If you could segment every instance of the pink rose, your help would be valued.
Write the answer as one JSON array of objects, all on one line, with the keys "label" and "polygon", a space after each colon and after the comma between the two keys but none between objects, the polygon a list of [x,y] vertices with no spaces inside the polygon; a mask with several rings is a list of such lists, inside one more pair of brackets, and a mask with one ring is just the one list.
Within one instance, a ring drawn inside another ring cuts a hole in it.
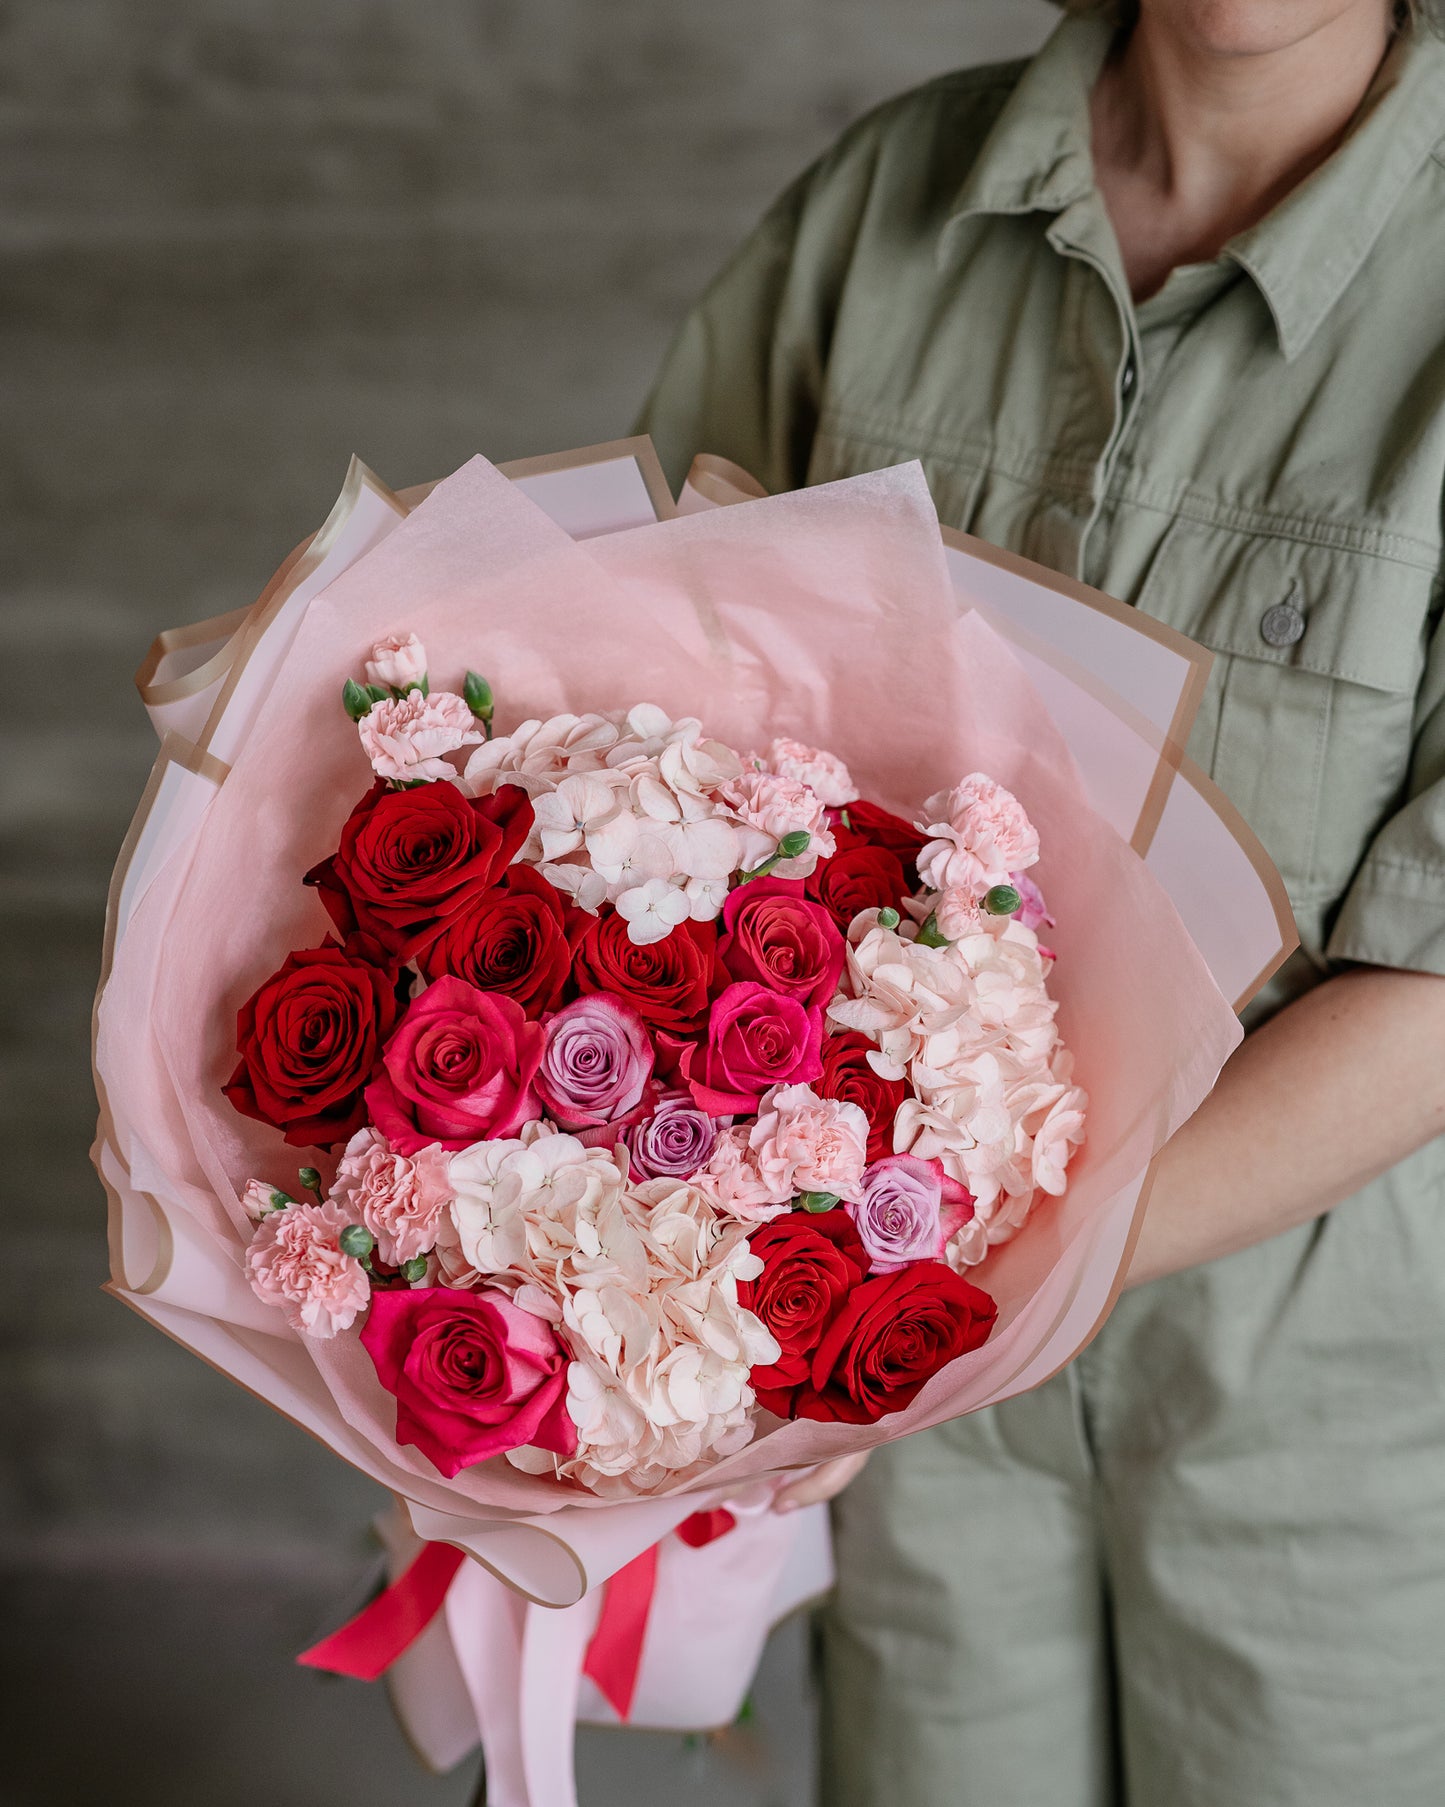
[{"label": "pink rose", "polygon": [[459,696],[444,692],[426,696],[418,688],[397,699],[387,699],[375,704],[357,724],[362,745],[377,775],[384,780],[407,783],[455,778],[457,774],[444,756],[484,737],[467,703]]},{"label": "pink rose", "polygon": [[575,1453],[578,1435],[566,1409],[568,1357],[550,1325],[492,1288],[466,1293],[445,1286],[378,1291],[360,1338],[384,1387],[397,1398],[396,1441],[417,1447],[447,1479],[464,1468],[528,1444],[565,1456]]},{"label": "pink rose", "polygon": [[410,1006],[383,1053],[383,1072],[366,1088],[366,1102],[372,1121],[396,1153],[414,1155],[432,1141],[457,1150],[483,1138],[513,1136],[522,1124],[542,1115],[534,1083],[545,1045],[545,1033],[510,996],[484,992],[450,975],[433,982]]},{"label": "pink rose", "polygon": [[349,1213],[349,1221],[362,1223],[375,1237],[382,1262],[397,1268],[434,1247],[438,1225],[453,1194],[448,1178],[449,1157],[437,1143],[429,1144],[410,1156],[392,1150],[384,1137],[365,1127],[347,1145],[329,1196]]},{"label": "pink rose", "polygon": [[805,784],[747,765],[741,774],[718,789],[717,799],[742,829],[742,870],[750,870],[773,856],[780,841],[788,834],[804,830],[811,838],[803,855],[779,861],[771,870],[776,878],[807,878],[819,860],[832,856],[836,846],[822,800]]},{"label": "pink rose", "polygon": [[413,632],[401,636],[390,636],[375,644],[365,667],[367,682],[378,687],[405,690],[424,681],[427,670],[427,658],[424,646]]},{"label": "pink rose", "polygon": [[973,773],[948,793],[940,792],[926,802],[922,826],[931,838],[920,853],[917,868],[926,887],[941,891],[956,887],[980,897],[993,886],[1010,882],[1011,873],[1035,864],[1039,855],[1038,835],[1022,806],[1011,793],[982,773]]},{"label": "pink rose", "polygon": [[697,1103],[712,1115],[753,1112],[761,1095],[775,1085],[812,1081],[822,1075],[822,1011],[752,981],[730,984],[712,1003],[703,1044],[691,1043],[682,1052],[680,1069]]},{"label": "pink rose", "polygon": [[845,764],[836,755],[788,738],[777,738],[772,741],[765,764],[777,775],[807,786],[826,807],[841,807],[858,799],[859,792]]},{"label": "pink rose", "polygon": [[259,1224],[246,1253],[247,1274],[254,1291],[265,1303],[283,1308],[292,1328],[326,1340],[349,1327],[366,1304],[370,1289],[368,1278],[357,1259],[343,1253],[338,1242],[342,1231],[355,1220],[331,1200],[318,1204],[293,1204],[269,1213]]},{"label": "pink rose", "polygon": [[536,1088],[548,1112],[562,1129],[570,1131],[617,1123],[638,1108],[653,1069],[654,1053],[646,1026],[635,1008],[619,999],[600,992],[582,996],[551,1016],[545,1026],[546,1046],[536,1078]]},{"label": "pink rose", "polygon": [[947,1177],[939,1165],[904,1154],[888,1156],[869,1167],[855,1196],[844,1207],[853,1219],[875,1274],[891,1272],[917,1261],[942,1259],[946,1240],[974,1216],[973,1198],[961,1184]]},{"label": "pink rose", "polygon": [[749,1134],[749,1148],[760,1173],[772,1188],[788,1196],[808,1192],[825,1192],[844,1198],[855,1196],[865,1168],[869,1123],[864,1111],[855,1104],[818,1096],[807,1084],[775,1088],[763,1098]]},{"label": "pink rose", "polygon": [[827,908],[806,898],[799,883],[765,877],[734,888],[723,906],[725,933],[718,945],[717,959],[733,979],[760,982],[775,991],[793,996],[805,1004],[828,1005],[836,992],[847,952],[843,939]]}]

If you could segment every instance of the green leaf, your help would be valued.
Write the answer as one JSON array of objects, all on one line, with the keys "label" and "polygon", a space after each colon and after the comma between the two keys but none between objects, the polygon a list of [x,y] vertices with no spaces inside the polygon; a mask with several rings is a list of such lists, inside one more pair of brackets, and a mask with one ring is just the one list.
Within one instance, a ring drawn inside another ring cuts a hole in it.
[{"label": "green leaf", "polygon": [[826,1191],[803,1192],[797,1200],[804,1211],[813,1214],[820,1214],[836,1207],[840,1202],[840,1196]]},{"label": "green leaf", "polygon": [[370,700],[372,705],[388,700],[389,693],[387,689],[369,683],[365,688],[366,693]]},{"label": "green leaf", "polygon": [[916,944],[931,947],[946,947],[952,944],[939,931],[935,915],[931,913],[920,929],[916,938]]}]

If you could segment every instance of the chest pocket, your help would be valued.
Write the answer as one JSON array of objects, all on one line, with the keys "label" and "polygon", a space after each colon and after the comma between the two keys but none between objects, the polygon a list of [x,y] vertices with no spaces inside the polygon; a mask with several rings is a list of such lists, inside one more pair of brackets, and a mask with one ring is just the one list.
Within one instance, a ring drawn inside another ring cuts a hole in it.
[{"label": "chest pocket", "polygon": [[1136,605],[1211,648],[1217,657],[1189,750],[1256,830],[1286,882],[1306,949],[1318,954],[1326,920],[1377,830],[1394,808],[1406,778],[1435,574],[1382,556],[1226,530],[1176,517],[1153,559]]},{"label": "chest pocket", "polygon": [[936,446],[929,447],[929,434],[912,435],[873,419],[825,408],[820,419],[810,453],[806,481],[811,485],[838,480],[918,459],[928,482],[941,523],[962,530],[969,530],[975,503],[987,472],[984,457],[972,455],[966,447],[941,452]]}]

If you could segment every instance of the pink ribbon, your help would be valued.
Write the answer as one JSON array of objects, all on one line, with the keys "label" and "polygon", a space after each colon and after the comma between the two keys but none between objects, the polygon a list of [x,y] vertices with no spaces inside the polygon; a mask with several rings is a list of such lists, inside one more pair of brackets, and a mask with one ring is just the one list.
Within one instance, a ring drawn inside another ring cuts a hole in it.
[{"label": "pink ribbon", "polygon": [[[466,1555],[458,1547],[429,1541],[399,1578],[342,1627],[296,1657],[300,1664],[369,1681],[378,1679],[422,1633],[440,1609]],[[623,1721],[627,1722],[637,1684],[647,1624],[656,1583],[658,1545],[652,1545],[606,1581],[599,1619],[581,1665]],[[677,1526],[677,1535],[692,1548],[699,1548],[732,1530],[738,1520],[726,1507],[697,1512]]]}]

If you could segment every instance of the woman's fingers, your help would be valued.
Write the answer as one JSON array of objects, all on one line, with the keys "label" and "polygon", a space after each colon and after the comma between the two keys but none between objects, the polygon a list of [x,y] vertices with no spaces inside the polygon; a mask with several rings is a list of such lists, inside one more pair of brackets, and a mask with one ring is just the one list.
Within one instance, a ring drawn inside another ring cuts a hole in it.
[{"label": "woman's fingers", "polygon": [[833,1498],[859,1474],[869,1459],[869,1451],[821,1463],[803,1478],[778,1491],[774,1499],[773,1510],[786,1512]]}]

